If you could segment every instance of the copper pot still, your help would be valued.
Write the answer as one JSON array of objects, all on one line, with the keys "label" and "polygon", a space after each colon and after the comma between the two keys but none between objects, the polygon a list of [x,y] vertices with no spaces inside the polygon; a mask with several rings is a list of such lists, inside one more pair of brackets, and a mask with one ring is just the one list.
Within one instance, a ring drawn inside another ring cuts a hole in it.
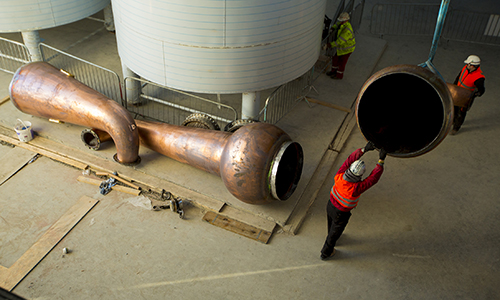
[{"label": "copper pot still", "polygon": [[116,102],[75,79],[64,72],[45,62],[33,62],[22,66],[15,73],[9,87],[10,98],[15,107],[25,113],[35,116],[58,120],[73,124],[96,128],[108,133],[115,143],[117,152],[113,157],[117,162],[128,165],[140,163],[139,150],[139,137],[137,127],[134,120],[128,111]]},{"label": "copper pot still", "polygon": [[383,69],[375,73],[365,82],[357,96],[356,105],[356,115],[358,126],[365,139],[373,142],[377,148],[386,150],[391,157],[415,157],[426,153],[434,149],[445,138],[452,126],[454,101],[447,85],[438,75],[423,67],[412,65],[395,65]]},{"label": "copper pot still", "polygon": [[[242,202],[257,205],[267,204],[278,200],[285,201],[292,195],[296,188],[301,176],[303,165],[303,150],[299,143],[292,141],[289,135],[275,125],[264,123],[256,123],[245,125],[233,133],[222,131],[174,125],[150,121],[136,120],[142,145],[177,161],[184,163],[220,177],[231,194]],[[86,146],[94,150],[99,150],[100,144],[110,139],[105,132],[94,129],[87,129],[82,132],[82,140]]]}]

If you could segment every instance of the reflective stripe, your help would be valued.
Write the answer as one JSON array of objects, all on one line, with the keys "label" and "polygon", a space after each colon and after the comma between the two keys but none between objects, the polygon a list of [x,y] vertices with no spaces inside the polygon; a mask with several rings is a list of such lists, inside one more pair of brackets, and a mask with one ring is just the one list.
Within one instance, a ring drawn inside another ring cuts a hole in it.
[{"label": "reflective stripe", "polygon": [[459,79],[459,85],[457,85],[463,87],[472,91],[474,90],[474,87],[471,87],[467,86],[464,82],[465,77],[466,79],[466,72],[462,72],[462,73]]},{"label": "reflective stripe", "polygon": [[[467,71],[467,66],[464,66],[460,75],[459,78],[457,85],[461,87],[465,88],[471,91],[474,91],[476,87],[474,84],[477,79],[484,78],[484,76],[479,66],[475,71],[471,72]],[[469,85],[465,84],[468,83]],[[473,86],[468,86],[471,85]]]},{"label": "reflective stripe", "polygon": [[331,195],[336,199],[338,203],[347,208],[352,208],[356,207],[359,199],[359,197],[352,199],[346,198],[341,196],[336,189],[334,185],[331,190]]}]

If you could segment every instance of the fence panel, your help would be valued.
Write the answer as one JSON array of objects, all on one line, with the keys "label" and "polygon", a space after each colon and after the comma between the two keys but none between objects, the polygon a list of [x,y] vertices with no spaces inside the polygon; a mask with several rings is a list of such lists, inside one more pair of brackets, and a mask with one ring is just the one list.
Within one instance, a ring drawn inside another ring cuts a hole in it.
[{"label": "fence panel", "polygon": [[24,44],[3,38],[0,37],[0,70],[4,71],[8,73],[13,74],[16,72],[18,68],[27,63],[31,62],[31,57],[28,48]]},{"label": "fence panel", "polygon": [[467,11],[453,10],[446,16],[445,25],[443,31],[443,38],[450,40],[469,42],[494,45],[500,45],[500,15],[496,14],[482,13]]},{"label": "fence panel", "polygon": [[298,104],[300,100],[304,99],[304,98],[312,88],[312,77],[314,73],[314,67],[302,76],[278,87],[266,100],[264,107],[259,114],[258,120],[264,122],[275,124]]},{"label": "fence panel", "polygon": [[116,101],[120,104],[122,104],[122,95],[120,79],[116,73],[112,71],[62,51],[42,43],[39,46],[44,61],[49,63],[57,68],[64,70],[75,76],[76,79],[97,91]]},{"label": "fence panel", "polygon": [[140,82],[141,87],[140,102],[133,104],[128,101],[124,101],[125,106],[131,113],[135,114],[135,117],[140,116],[145,118],[176,125],[181,125],[188,115],[195,113],[204,113],[215,119],[221,128],[238,118],[237,111],[231,106],[204,98],[196,95],[159,85],[143,79],[131,78],[125,78],[125,89],[136,82]]},{"label": "fence panel", "polygon": [[440,5],[428,4],[376,4],[372,9],[370,32],[381,36],[386,35],[410,35],[433,36],[440,7]]}]

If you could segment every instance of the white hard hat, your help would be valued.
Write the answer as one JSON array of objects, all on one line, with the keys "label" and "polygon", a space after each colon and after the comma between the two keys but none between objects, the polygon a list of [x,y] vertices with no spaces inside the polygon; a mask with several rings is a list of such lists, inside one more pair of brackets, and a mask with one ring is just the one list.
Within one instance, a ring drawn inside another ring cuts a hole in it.
[{"label": "white hard hat", "polygon": [[481,62],[479,57],[475,55],[470,55],[464,62],[464,63],[474,65],[480,65],[480,61]]},{"label": "white hard hat", "polygon": [[365,165],[364,161],[360,160],[356,160],[356,161],[352,163],[349,169],[355,176],[361,176],[364,174],[365,170]]},{"label": "white hard hat", "polygon": [[345,12],[342,12],[339,16],[337,20],[340,22],[351,20],[350,19],[349,13]]}]

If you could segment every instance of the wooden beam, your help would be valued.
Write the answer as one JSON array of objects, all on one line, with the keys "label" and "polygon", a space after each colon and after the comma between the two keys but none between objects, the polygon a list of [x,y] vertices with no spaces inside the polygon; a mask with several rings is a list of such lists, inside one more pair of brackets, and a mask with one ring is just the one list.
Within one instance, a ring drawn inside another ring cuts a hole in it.
[{"label": "wooden beam", "polygon": [[306,100],[312,103],[315,103],[323,106],[332,108],[334,109],[343,111],[349,113],[351,112],[351,109],[337,105],[319,100],[312,98],[306,97]]},{"label": "wooden beam", "polygon": [[46,231],[40,239],[36,242],[9,268],[4,267],[0,268],[0,286],[8,291],[12,291],[28,274],[71,230],[99,201],[89,197],[83,196],[58,220]]},{"label": "wooden beam", "polygon": [[0,99],[0,105],[4,104],[6,102],[10,101],[10,97],[8,96],[4,97],[1,101]]},{"label": "wooden beam", "polygon": [[239,221],[217,213],[210,211],[203,216],[203,220],[211,224],[222,228],[227,230],[244,236],[266,244],[269,240],[271,236],[272,232],[267,231],[247,224],[243,223]]},{"label": "wooden beam", "polygon": [[[27,143],[21,142],[18,138],[14,138],[6,134],[5,130],[1,130],[4,132],[0,132],[0,139],[6,142],[14,145],[18,147],[23,148],[42,155],[64,163],[70,165],[79,169],[84,170],[89,166],[87,164],[71,159],[60,154],[37,146],[33,144],[33,140]],[[34,139],[41,139],[39,136]]]}]

